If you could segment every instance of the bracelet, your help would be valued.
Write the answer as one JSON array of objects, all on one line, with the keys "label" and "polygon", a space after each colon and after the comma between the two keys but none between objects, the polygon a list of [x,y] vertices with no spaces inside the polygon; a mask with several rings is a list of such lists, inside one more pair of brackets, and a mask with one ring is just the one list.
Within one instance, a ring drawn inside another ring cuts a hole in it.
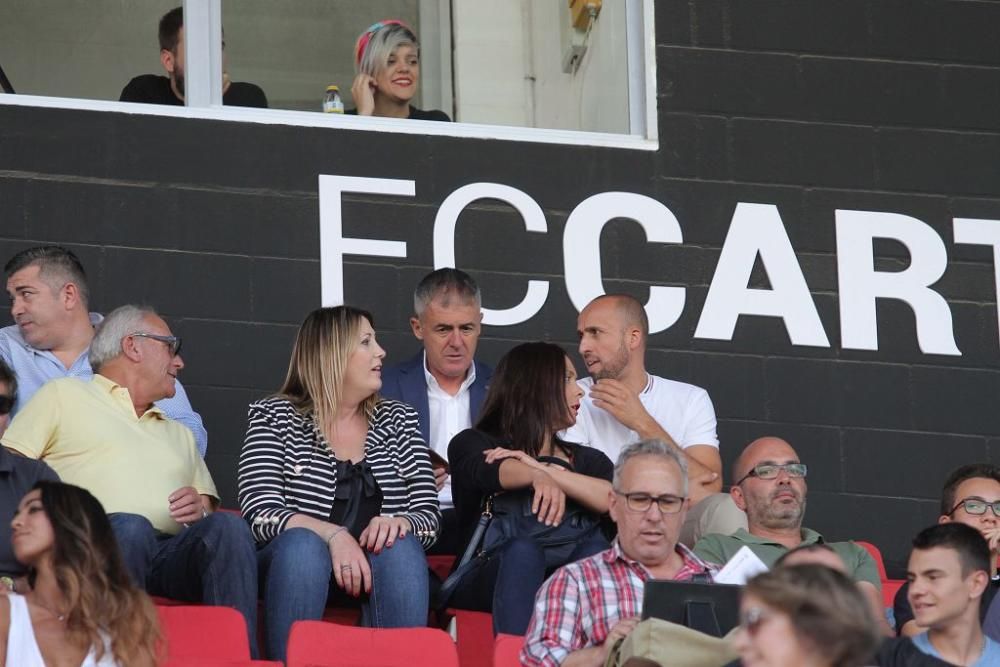
[{"label": "bracelet", "polygon": [[342,526],[338,528],[327,538],[326,542],[329,547],[335,537],[340,533],[347,530],[347,528]]}]

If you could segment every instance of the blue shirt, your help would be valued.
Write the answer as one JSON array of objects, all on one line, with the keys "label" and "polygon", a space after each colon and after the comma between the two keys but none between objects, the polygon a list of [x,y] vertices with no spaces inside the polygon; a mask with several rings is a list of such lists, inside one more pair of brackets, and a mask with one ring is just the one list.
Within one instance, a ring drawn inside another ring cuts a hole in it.
[{"label": "blue shirt", "polygon": [[[89,348],[82,353],[68,370],[51,351],[34,349],[24,340],[16,324],[0,329],[0,357],[14,370],[18,385],[17,398],[11,416],[16,415],[22,405],[28,401],[41,386],[49,380],[72,376],[88,382],[94,375],[88,358]],[[160,400],[155,403],[167,416],[187,426],[193,433],[198,451],[204,457],[207,447],[207,433],[199,414],[194,411],[183,387],[179,381],[175,383],[176,391],[173,397]],[[97,325],[103,318],[100,314],[90,313],[91,324]]]},{"label": "blue shirt", "polygon": [[[984,635],[984,649],[978,660],[973,663],[971,667],[1000,667],[1000,644]],[[934,648],[929,639],[928,634],[925,632],[910,638],[921,652],[939,659],[943,659],[939,652]]]}]

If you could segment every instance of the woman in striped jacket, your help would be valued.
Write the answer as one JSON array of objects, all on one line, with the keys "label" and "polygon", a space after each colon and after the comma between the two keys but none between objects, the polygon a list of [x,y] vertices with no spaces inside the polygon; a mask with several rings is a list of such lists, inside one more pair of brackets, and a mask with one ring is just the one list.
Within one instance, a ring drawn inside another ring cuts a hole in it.
[{"label": "woman in striped jacket", "polygon": [[427,566],[423,550],[434,542],[439,526],[438,500],[428,450],[420,435],[416,413],[408,404],[378,399],[384,350],[377,344],[370,313],[346,306],[313,310],[299,329],[285,381],[277,395],[250,404],[248,429],[238,468],[239,503],[258,545],[259,574],[265,606],[265,645],[268,658],[284,660],[289,628],[296,619],[320,619],[328,599],[361,598],[363,623],[376,627],[425,626],[428,606]]}]

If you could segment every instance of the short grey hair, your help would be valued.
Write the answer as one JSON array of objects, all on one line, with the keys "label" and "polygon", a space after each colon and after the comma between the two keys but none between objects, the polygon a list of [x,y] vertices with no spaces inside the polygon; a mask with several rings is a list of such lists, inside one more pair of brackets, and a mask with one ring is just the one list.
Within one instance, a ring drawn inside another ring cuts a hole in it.
[{"label": "short grey hair", "polygon": [[453,268],[442,268],[432,272],[423,278],[417,286],[414,292],[414,311],[417,317],[421,317],[428,304],[443,292],[446,301],[450,292],[464,300],[474,300],[477,307],[481,308],[481,293],[479,287],[473,278],[463,271]]},{"label": "short grey hair", "polygon": [[380,28],[374,32],[365,48],[360,60],[357,64],[357,72],[374,77],[385,67],[392,53],[398,48],[405,45],[412,46],[417,52],[419,57],[419,43],[415,34],[408,26],[397,23],[390,23]]},{"label": "short grey hair", "polygon": [[110,312],[97,327],[89,352],[89,361],[93,371],[98,372],[103,365],[122,354],[122,340],[130,334],[143,331],[145,324],[144,320],[148,317],[157,315],[156,311],[150,307],[133,305],[124,305]]},{"label": "short grey hair", "polygon": [[624,466],[630,459],[640,456],[653,456],[676,463],[680,470],[682,478],[682,495],[687,497],[689,488],[688,479],[688,466],[685,456],[678,450],[659,439],[647,439],[638,442],[632,443],[624,447],[615,463],[612,483],[615,490],[620,490],[621,477]]}]

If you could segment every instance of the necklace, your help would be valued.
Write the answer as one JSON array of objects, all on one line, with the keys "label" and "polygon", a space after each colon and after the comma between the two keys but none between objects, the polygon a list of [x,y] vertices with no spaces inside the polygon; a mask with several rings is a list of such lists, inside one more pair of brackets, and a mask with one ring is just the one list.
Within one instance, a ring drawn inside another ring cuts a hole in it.
[{"label": "necklace", "polygon": [[34,603],[39,607],[43,609],[49,613],[54,617],[60,622],[64,622],[66,618],[65,614],[58,613],[47,606],[42,604],[36,597]]}]

